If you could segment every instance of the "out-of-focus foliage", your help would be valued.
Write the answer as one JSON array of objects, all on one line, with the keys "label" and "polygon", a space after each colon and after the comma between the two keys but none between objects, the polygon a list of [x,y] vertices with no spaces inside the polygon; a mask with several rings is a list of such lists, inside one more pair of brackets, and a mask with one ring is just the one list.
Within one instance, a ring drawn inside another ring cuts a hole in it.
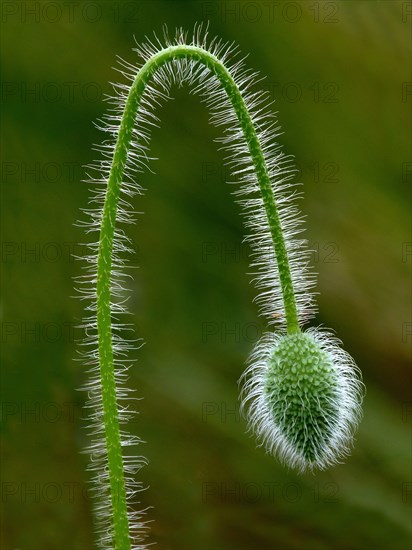
[{"label": "out-of-focus foliage", "polygon": [[306,196],[301,205],[319,277],[319,314],[316,321],[334,329],[363,372],[367,389],[363,418],[353,454],[346,463],[321,474],[299,476],[281,467],[245,434],[245,421],[238,416],[238,381],[255,341],[266,328],[257,315],[241,219],[226,181],[223,157],[213,140],[219,133],[208,124],[207,111],[187,89],[175,90],[174,99],[159,110],[162,126],[153,133],[153,171],[139,176],[148,194],[135,199],[135,210],[146,212],[128,234],[136,245],[135,274],[129,293],[137,334],[148,343],[136,353],[130,383],[144,399],[137,404],[141,413],[130,429],[147,441],[142,451],[151,462],[140,474],[150,487],[142,496],[142,506],[151,506],[152,533],[160,548],[193,549],[408,549],[411,543],[411,497],[410,290],[411,238],[407,228],[410,214],[410,16],[407,2],[112,2],[2,2],[2,318],[2,548],[9,550],[85,550],[93,547],[92,516],[87,491],[86,458],[78,452],[84,447],[83,395],[75,390],[84,382],[84,366],[75,362],[74,325],[82,317],[81,303],[72,299],[72,279],[81,269],[68,253],[82,254],[83,233],[73,225],[89,198],[82,166],[95,159],[91,144],[102,139],[92,124],[104,111],[103,93],[110,93],[110,82],[123,78],[112,70],[118,55],[133,63],[133,36],[140,41],[166,24],[191,29],[196,21],[210,20],[210,33],[239,44],[250,66],[268,77],[260,84],[272,94],[284,134],[279,138],[286,152],[295,156]]}]

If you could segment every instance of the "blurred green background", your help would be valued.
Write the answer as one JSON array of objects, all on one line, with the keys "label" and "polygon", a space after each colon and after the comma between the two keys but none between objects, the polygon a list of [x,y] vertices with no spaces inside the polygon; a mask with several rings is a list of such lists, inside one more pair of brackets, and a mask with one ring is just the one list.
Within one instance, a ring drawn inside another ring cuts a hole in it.
[{"label": "blurred green background", "polygon": [[220,132],[208,124],[207,110],[183,86],[158,113],[163,124],[153,132],[152,153],[159,158],[138,180],[149,192],[134,201],[135,209],[146,212],[128,232],[137,250],[132,262],[139,267],[130,286],[130,305],[138,336],[146,340],[130,373],[130,384],[141,398],[138,416],[129,429],[147,441],[142,451],[151,463],[139,475],[151,487],[141,495],[142,506],[151,506],[152,539],[160,549],[306,549],[403,550],[411,547],[412,478],[411,473],[411,237],[410,233],[411,133],[410,2],[385,1],[309,2],[2,2],[1,44],[2,74],[2,301],[2,423],[1,427],[2,549],[7,550],[86,550],[94,547],[91,507],[87,492],[87,457],[80,453],[85,444],[84,394],[75,390],[85,382],[84,367],[75,360],[75,325],[82,316],[82,305],[74,298],[72,277],[80,273],[80,263],[72,260],[70,253],[82,254],[83,233],[74,224],[89,198],[83,166],[96,158],[91,146],[103,137],[92,125],[105,111],[104,94],[112,93],[109,82],[123,79],[114,69],[117,55],[133,63],[133,36],[139,42],[166,23],[171,31],[177,26],[190,30],[195,22],[210,21],[210,34],[238,43],[250,67],[268,76],[262,84],[272,95],[284,133],[279,139],[287,153],[294,155],[306,196],[301,203],[318,278],[318,322],[335,330],[361,368],[367,388],[363,418],[352,456],[344,464],[315,475],[296,476],[255,445],[238,413],[238,381],[254,343],[266,327],[257,312],[239,209],[229,191],[221,152],[214,141]]}]

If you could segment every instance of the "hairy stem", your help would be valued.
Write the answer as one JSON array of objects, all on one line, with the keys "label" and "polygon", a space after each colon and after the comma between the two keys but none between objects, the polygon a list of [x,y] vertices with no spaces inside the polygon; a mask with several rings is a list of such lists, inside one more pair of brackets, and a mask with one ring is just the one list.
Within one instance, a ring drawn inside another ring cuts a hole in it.
[{"label": "hairy stem", "polygon": [[98,256],[97,285],[97,308],[98,346],[101,376],[103,414],[107,448],[113,518],[113,542],[116,550],[129,550],[130,546],[123,467],[114,371],[111,323],[111,275],[113,244],[118,204],[123,177],[137,112],[146,86],[156,71],[163,65],[179,58],[186,58],[203,64],[218,78],[232,105],[244,134],[254,166],[275,251],[283,298],[288,333],[300,332],[295,299],[285,242],[267,167],[260,143],[250,115],[238,87],[230,73],[217,57],[201,47],[185,45],[176,45],[164,49],[153,55],[138,72],[129,92],[121,122],[108,181],[102,216]]}]

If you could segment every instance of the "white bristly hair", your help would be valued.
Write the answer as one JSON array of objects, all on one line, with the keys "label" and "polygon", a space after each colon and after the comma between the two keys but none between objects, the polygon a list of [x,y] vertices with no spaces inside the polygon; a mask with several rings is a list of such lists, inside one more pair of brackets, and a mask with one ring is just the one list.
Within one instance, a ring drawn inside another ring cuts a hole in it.
[{"label": "white bristly hair", "polygon": [[[97,262],[102,211],[115,146],[129,90],[140,68],[157,52],[178,44],[192,45],[208,50],[228,69],[241,93],[252,118],[265,159],[278,209],[290,266],[299,322],[302,326],[315,312],[313,298],[314,276],[309,267],[309,253],[300,235],[302,222],[294,200],[300,196],[292,180],[295,174],[290,158],[282,153],[276,139],[279,134],[279,127],[274,114],[270,110],[271,103],[268,92],[255,91],[254,87],[259,80],[258,74],[247,70],[236,46],[208,38],[208,30],[198,25],[190,38],[179,28],[174,39],[169,39],[165,30],[163,42],[156,37],[135,48],[139,60],[132,64],[119,59],[119,69],[124,79],[123,84],[113,84],[115,95],[109,98],[111,110],[97,125],[108,137],[96,147],[101,159],[88,167],[87,181],[91,186],[91,199],[85,211],[87,220],[78,223],[95,242],[88,244],[89,254],[81,258],[85,263],[83,275],[77,279],[79,295],[85,303],[86,317],[82,324],[85,334],[81,356],[88,368],[89,380],[83,388],[88,394],[87,408],[91,411],[88,428],[92,441],[87,451],[91,456],[90,470],[93,476],[100,548],[110,548],[112,543],[110,516],[110,490],[103,420],[97,332],[96,307]],[[186,82],[192,86],[191,92],[199,94],[209,109],[211,123],[223,127],[223,137],[219,139],[226,156],[225,161],[236,181],[235,195],[242,206],[248,235],[245,240],[251,245],[253,257],[252,266],[259,295],[257,299],[261,312],[271,327],[281,333],[286,331],[285,311],[273,243],[252,160],[241,127],[226,93],[215,75],[198,61],[179,58],[159,67],[144,91],[136,118],[121,191],[114,242],[112,280],[112,323],[119,418],[122,425],[126,424],[134,414],[131,404],[134,400],[126,384],[129,365],[128,353],[139,342],[124,335],[134,327],[124,322],[127,298],[123,289],[128,267],[128,256],[132,250],[132,244],[125,232],[125,226],[136,221],[130,199],[144,191],[138,181],[139,174],[148,168],[151,129],[160,123],[154,110],[169,97],[170,87]],[[254,377],[246,386],[249,392],[247,400],[256,398],[252,406],[252,423],[268,444],[270,449],[276,449],[293,464],[302,465],[299,459],[277,433],[263,402],[261,393],[268,348],[278,337],[271,335],[255,351],[255,362],[248,370]],[[131,453],[140,445],[141,440],[122,431],[129,516],[133,549],[147,549],[145,510],[136,511],[136,496],[143,487],[141,482],[135,480],[136,473],[146,462],[145,458]],[[355,408],[350,397],[353,386],[347,373],[351,366],[346,354],[333,347],[342,383],[342,429],[335,435],[336,445],[344,441]],[[320,344],[330,350],[327,337],[317,335]],[[332,458],[327,454],[324,465]]]},{"label": "white bristly hair", "polygon": [[[322,413],[322,423],[315,422],[316,429],[319,433],[319,447],[313,460],[308,460],[294,443],[292,436],[295,427],[282,425],[275,421],[273,406],[269,403],[267,387],[269,367],[275,351],[286,336],[282,334],[266,333],[261,339],[249,359],[249,366],[242,376],[241,409],[247,412],[249,427],[256,435],[268,453],[278,457],[282,463],[301,472],[325,469],[338,463],[349,454],[354,434],[361,418],[361,406],[364,389],[360,372],[351,356],[341,348],[341,342],[328,331],[317,327],[311,327],[295,338],[307,337],[311,338],[320,351],[325,353],[327,363],[332,366],[336,380],[333,386],[333,396],[330,400],[330,404],[337,416],[333,418],[327,411],[317,410]],[[302,400],[301,387],[291,388],[296,398]],[[325,423],[330,431],[327,438],[323,438],[321,432]],[[315,371],[312,378],[322,380],[322,376]],[[282,406],[279,401],[275,406]],[[306,383],[302,379],[302,387]],[[300,405],[305,408],[305,402]],[[312,435],[307,433],[308,438]]]}]

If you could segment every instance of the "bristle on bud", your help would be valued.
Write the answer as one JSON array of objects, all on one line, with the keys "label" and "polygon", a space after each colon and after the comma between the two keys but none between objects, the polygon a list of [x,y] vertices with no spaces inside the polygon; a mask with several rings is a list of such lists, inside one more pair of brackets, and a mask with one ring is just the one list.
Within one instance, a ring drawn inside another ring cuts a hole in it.
[{"label": "bristle on bud", "polygon": [[311,329],[306,332],[278,335],[267,335],[258,345],[252,357],[252,363],[244,375],[243,400],[242,405],[248,409],[249,423],[269,452],[278,456],[282,462],[301,471],[325,468],[335,463],[348,454],[354,432],[359,421],[362,397],[362,387],[357,368],[350,356],[339,347],[339,342],[328,334],[317,329]]}]

